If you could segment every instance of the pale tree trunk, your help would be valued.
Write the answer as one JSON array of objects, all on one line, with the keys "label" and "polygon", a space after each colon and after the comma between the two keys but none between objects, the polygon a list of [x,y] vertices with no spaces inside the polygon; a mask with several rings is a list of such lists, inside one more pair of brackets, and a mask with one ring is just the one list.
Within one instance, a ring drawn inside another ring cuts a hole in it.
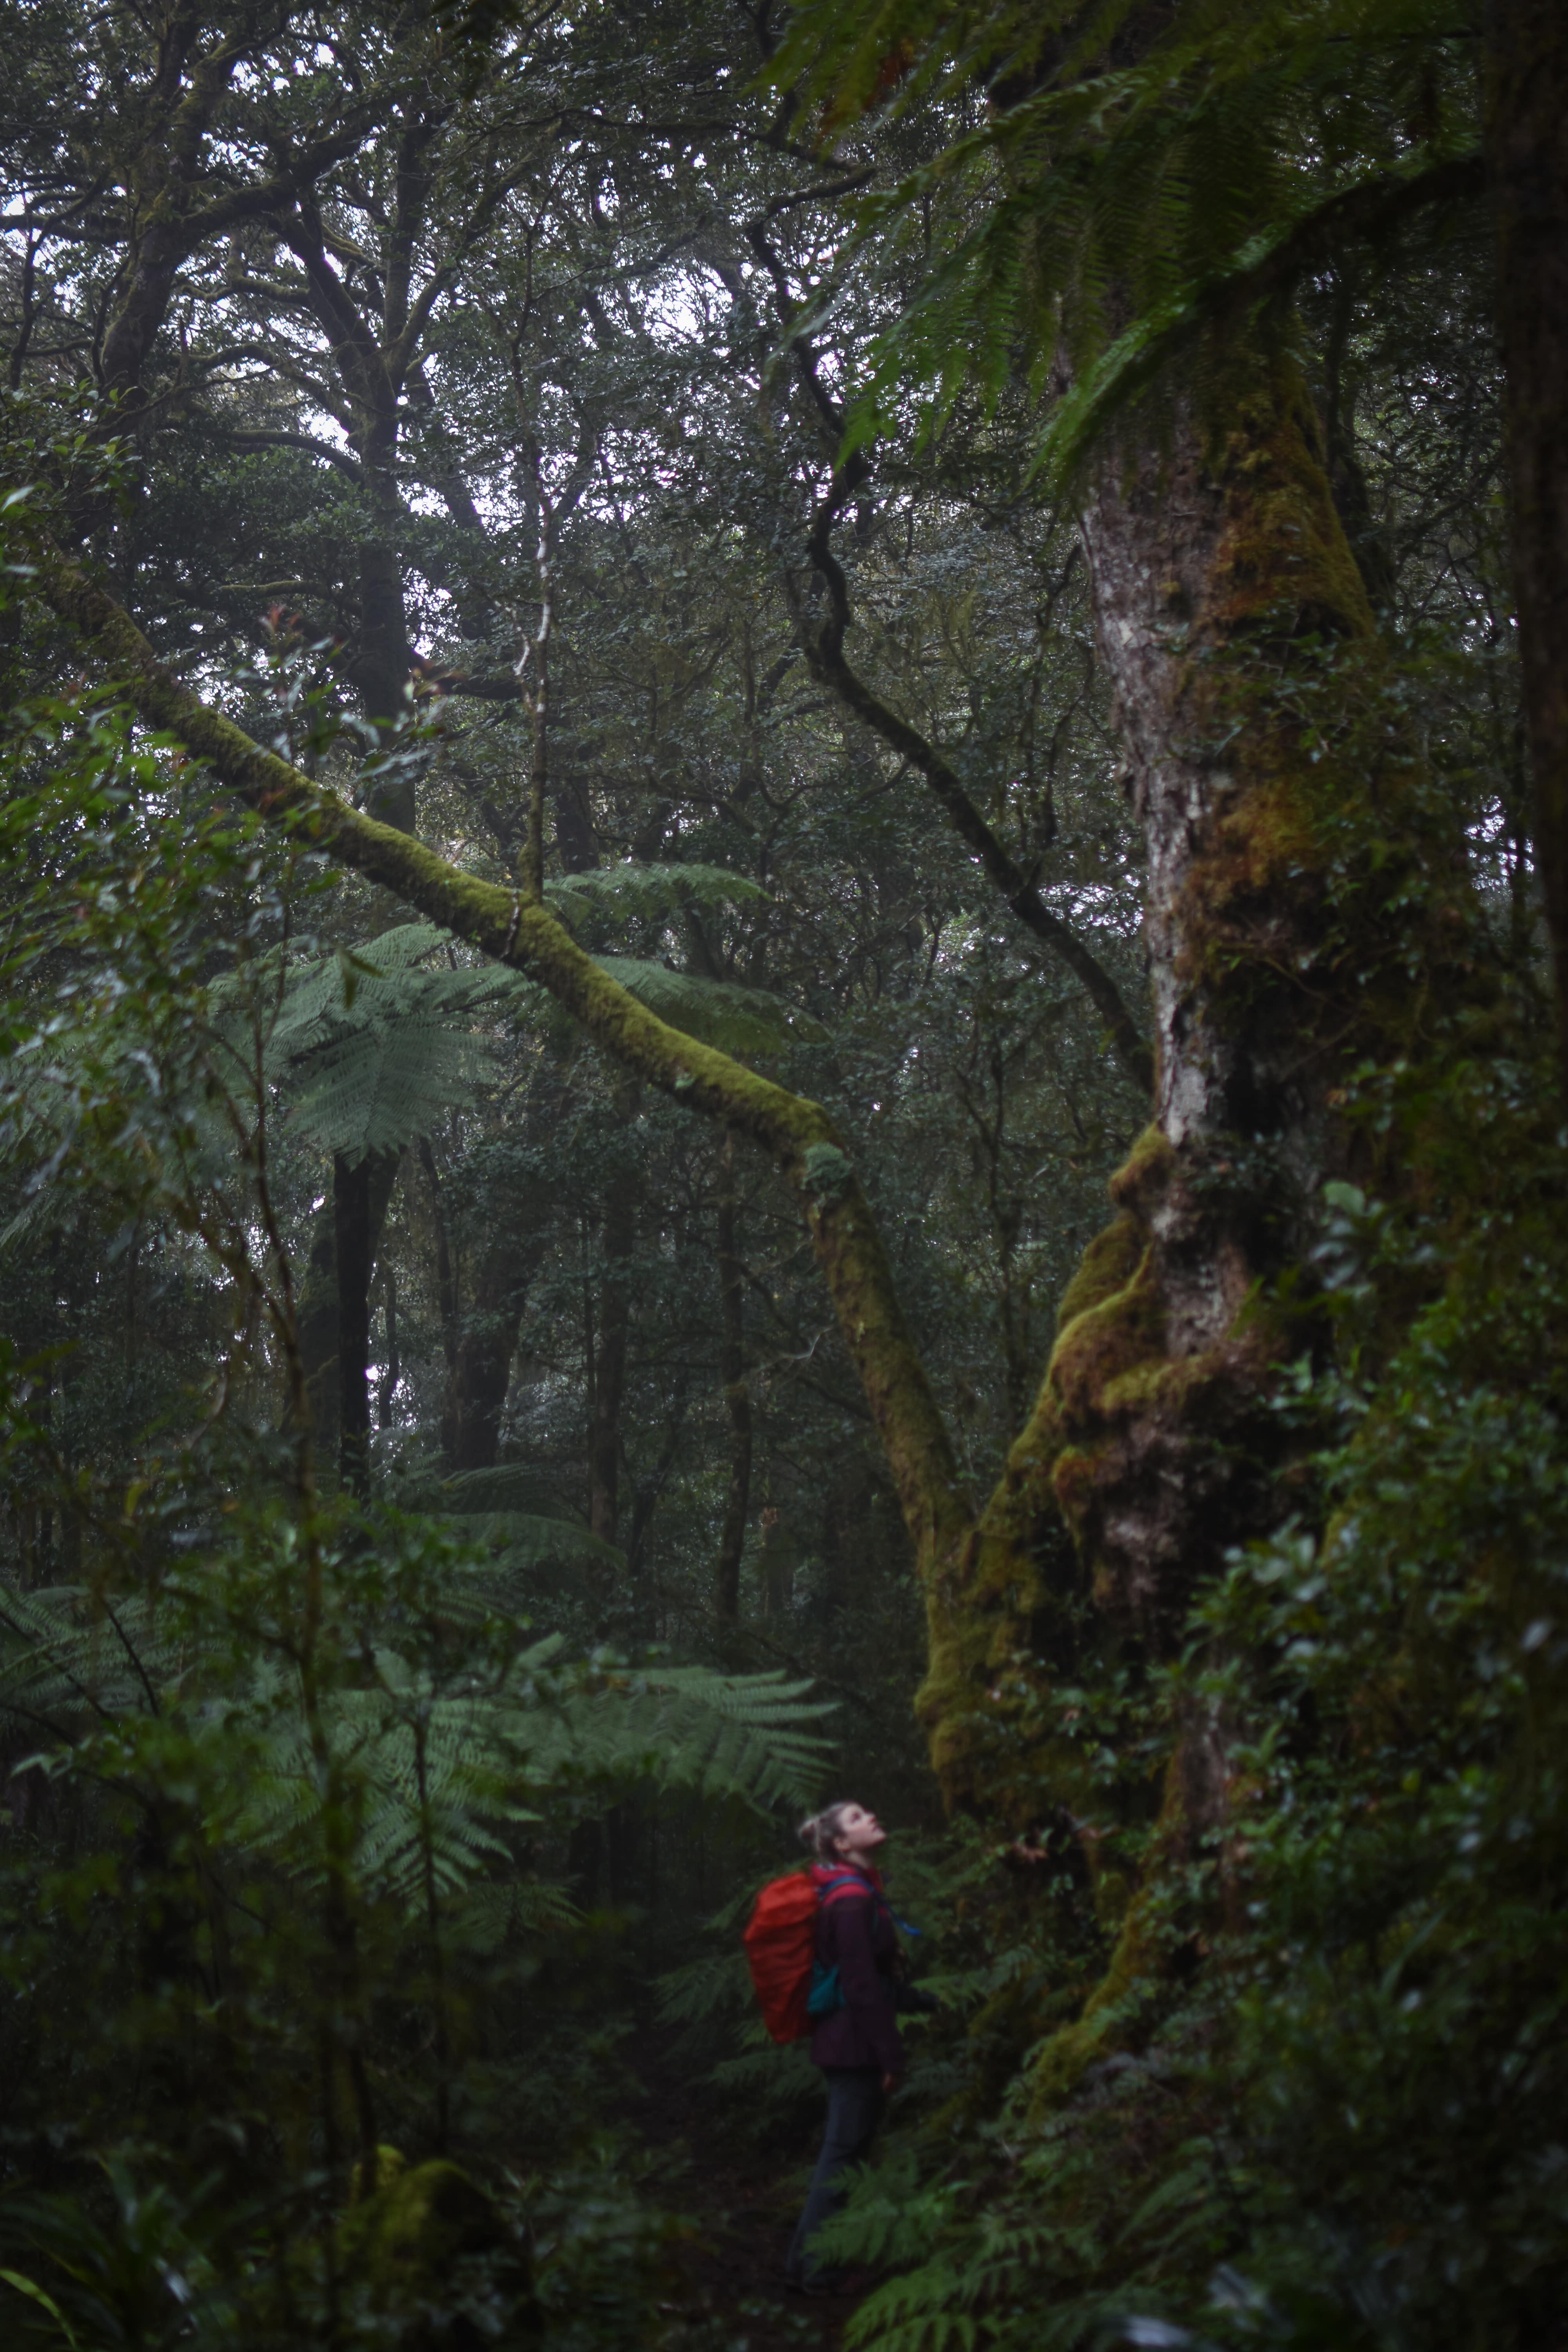
[{"label": "pale tree trunk", "polygon": [[1533,833],[1555,981],[1561,1080],[1568,1101],[1568,10],[1560,0],[1488,0],[1486,146],[1498,240],[1498,323],[1505,370],[1505,415],[1525,725],[1533,781]]},{"label": "pale tree trunk", "polygon": [[[1177,412],[1163,447],[1106,456],[1081,508],[1102,657],[1115,691],[1130,798],[1145,835],[1146,925],[1157,1064],[1154,1118],[1110,1187],[1117,1213],[1068,1288],[1041,1393],[949,1586],[949,1641],[935,1646],[921,1704],[949,1800],[1022,1819],[1068,1761],[1021,1735],[1023,1721],[1045,1722],[1054,1650],[1069,1638],[1062,1601],[1089,1595],[1121,1640],[1153,1659],[1172,1654],[1194,1596],[1233,1547],[1277,1521],[1283,1426],[1268,1405],[1279,1365],[1310,1340],[1310,1303],[1275,1294],[1314,1235],[1324,1178],[1343,1165],[1349,1140],[1333,1111],[1336,1088],[1362,1054],[1389,1052],[1415,1020],[1408,931],[1383,920],[1380,895],[1331,872],[1341,821],[1377,824],[1391,843],[1407,832],[1412,762],[1377,711],[1384,667],[1365,591],[1334,509],[1310,406],[1290,364],[1264,355],[1235,362],[1222,413]],[[1452,950],[1463,919],[1460,860],[1408,840],[1387,872],[1426,859],[1412,919]],[[1178,1759],[1173,1802],[1195,1829],[1224,1814],[1226,1766],[1215,1727],[1194,1727]]]}]

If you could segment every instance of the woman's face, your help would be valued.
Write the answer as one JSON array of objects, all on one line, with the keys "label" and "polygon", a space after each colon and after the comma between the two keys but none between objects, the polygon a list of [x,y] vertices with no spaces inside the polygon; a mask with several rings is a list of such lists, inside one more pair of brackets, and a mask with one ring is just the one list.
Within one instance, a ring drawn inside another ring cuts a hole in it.
[{"label": "woman's face", "polygon": [[857,1804],[846,1806],[840,1818],[835,1842],[838,1851],[847,1860],[855,1861],[867,1858],[886,1840],[887,1832],[879,1822],[874,1813]]}]

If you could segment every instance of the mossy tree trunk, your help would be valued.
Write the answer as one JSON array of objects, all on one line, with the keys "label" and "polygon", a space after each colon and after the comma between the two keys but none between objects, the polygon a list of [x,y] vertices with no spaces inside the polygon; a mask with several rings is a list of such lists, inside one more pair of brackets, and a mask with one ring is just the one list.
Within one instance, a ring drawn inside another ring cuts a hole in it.
[{"label": "mossy tree trunk", "polygon": [[1304,710],[1316,698],[1353,705],[1378,665],[1365,591],[1334,510],[1310,405],[1288,364],[1262,358],[1237,370],[1212,414],[1177,415],[1164,456],[1108,459],[1084,507],[1100,623],[1150,857],[1148,933],[1158,1059],[1155,1121],[1113,1186],[1117,1213],[1068,1291],[1056,1349],[1037,1403],[983,1509],[968,1496],[846,1142],[821,1108],[665,1025],[615,984],[538,901],[472,877],[263,752],[169,676],[121,610],[40,541],[34,549],[40,583],[58,609],[97,637],[150,721],[174,730],[254,806],[546,988],[622,1067],[763,1149],[794,1188],[897,1489],[926,1594],[930,1664],[919,1703],[947,1801],[1027,1824],[1053,1761],[1036,1733],[1058,1643],[1086,1583],[1116,1627],[1155,1649],[1168,1645],[1196,1583],[1268,1513],[1276,1438],[1267,1401],[1275,1368],[1300,1336],[1268,1292],[1309,1237],[1320,1183],[1341,1152],[1330,1097],[1343,1066],[1391,1016],[1405,969],[1396,947],[1350,937],[1331,870],[1344,809],[1399,782],[1379,777],[1363,737],[1325,753]]},{"label": "mossy tree trunk", "polygon": [[[1414,768],[1378,713],[1383,665],[1365,590],[1336,513],[1310,403],[1285,357],[1237,357],[1221,399],[1177,412],[1163,448],[1111,452],[1089,484],[1081,507],[1101,654],[1113,685],[1131,797],[1148,850],[1145,923],[1157,1060],[1154,1118],[1111,1186],[1116,1216],[1089,1249],[1062,1306],[1056,1345],[1033,1412],[963,1552],[948,1611],[952,1644],[934,1650],[921,1704],[948,1792],[1021,1817],[1069,1759],[1025,1738],[1068,1625],[1064,1602],[1091,1597],[1111,1637],[1147,1657],[1171,1654],[1195,1592],[1234,1547],[1278,1519],[1282,1423],[1269,1407],[1278,1368],[1312,1338],[1310,1288],[1296,1275],[1315,1232],[1323,1180],[1343,1165],[1348,1142],[1333,1110],[1337,1086],[1359,1054],[1389,1045],[1409,1016],[1408,937],[1395,937],[1381,909],[1399,893],[1359,886],[1346,848],[1359,826],[1381,825],[1395,873]],[[1191,1726],[1172,1796],[1187,1829],[1212,1827],[1224,1815],[1226,1765],[1213,1726]],[[1441,887],[1420,919],[1443,922]]]}]

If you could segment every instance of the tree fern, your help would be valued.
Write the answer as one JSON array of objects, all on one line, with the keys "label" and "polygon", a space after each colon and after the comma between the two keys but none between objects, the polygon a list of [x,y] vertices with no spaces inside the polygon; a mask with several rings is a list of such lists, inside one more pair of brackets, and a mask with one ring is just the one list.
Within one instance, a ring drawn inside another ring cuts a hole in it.
[{"label": "tree fern", "polygon": [[110,1603],[68,1591],[0,1594],[0,1709],[59,1769],[134,1776],[140,1727],[161,1738],[178,1727],[205,1784],[209,1835],[312,1884],[323,1876],[321,1737],[339,1774],[358,1790],[354,1874],[364,1895],[416,1912],[430,1887],[445,1898],[512,1865],[511,1834],[561,1788],[652,1786],[738,1800],[756,1809],[805,1801],[815,1790],[824,1752],[816,1727],[827,1708],[777,1674],[729,1677],[698,1667],[602,1668],[566,1661],[559,1636],[495,1654],[507,1624],[486,1616],[482,1579],[447,1559],[441,1570],[441,1611],[451,1629],[473,1628],[478,1646],[443,1673],[385,1644],[371,1649],[355,1680],[322,1693],[311,1728],[297,1679],[282,1657],[239,1652],[207,1580]]},{"label": "tree fern", "polygon": [[507,1574],[523,1573],[544,1565],[578,1566],[610,1572],[625,1570],[625,1554],[618,1549],[568,1517],[514,1511],[475,1511],[454,1517],[453,1525],[466,1542],[485,1548],[497,1570]]},{"label": "tree fern", "polygon": [[[1059,352],[1069,355],[1081,391],[1047,443],[1045,459],[1059,477],[1119,406],[1161,374],[1176,353],[1222,351],[1229,331],[1353,238],[1380,232],[1421,201],[1479,194],[1475,79],[1468,33],[1434,0],[1185,0],[1151,33],[1127,0],[1085,13],[1063,0],[938,8],[932,0],[803,0],[772,71],[827,107],[826,121],[839,128],[884,99],[910,112],[935,98],[973,120],[976,90],[991,100],[980,122],[861,210],[861,236],[910,234],[921,247],[923,285],[882,345],[857,430],[875,430],[879,400],[909,369],[936,384],[942,407],[974,375],[994,394],[1025,360],[1037,386]],[[930,223],[947,224],[931,257]]]},{"label": "tree fern", "polygon": [[501,1464],[456,1474],[416,1491],[422,1507],[454,1513],[520,1512],[548,1518],[570,1518],[570,1513],[554,1499],[550,1486],[538,1472],[523,1465]]},{"label": "tree fern", "polygon": [[447,1111],[470,1106],[495,1063],[495,1041],[477,1027],[478,1013],[519,994],[512,976],[493,967],[426,968],[425,960],[447,945],[447,935],[432,925],[397,926],[361,950],[321,956],[291,967],[268,1052],[268,1075],[289,1082],[292,1128],[324,1149],[356,1158],[367,1151],[397,1147],[426,1130]]},{"label": "tree fern", "polygon": [[592,914],[609,919],[652,919],[677,914],[692,906],[705,909],[769,902],[769,893],[757,882],[724,868],[695,863],[688,865],[615,865],[595,868],[546,883],[545,897],[569,922],[579,923]]},{"label": "tree fern", "polygon": [[827,1034],[819,1022],[768,992],[674,971],[661,963],[604,955],[595,959],[609,976],[668,1024],[733,1055],[777,1054],[790,1041],[821,1042]]}]

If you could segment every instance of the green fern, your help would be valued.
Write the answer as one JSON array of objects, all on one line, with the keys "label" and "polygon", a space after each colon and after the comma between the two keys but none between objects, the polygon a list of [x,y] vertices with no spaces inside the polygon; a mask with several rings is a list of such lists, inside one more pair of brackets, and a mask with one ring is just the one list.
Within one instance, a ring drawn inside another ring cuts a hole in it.
[{"label": "green fern", "polygon": [[[1037,390],[1059,352],[1070,356],[1079,389],[1047,439],[1044,459],[1059,479],[1122,405],[1187,353],[1201,382],[1238,327],[1255,332],[1261,306],[1279,323],[1295,278],[1363,235],[1379,235],[1423,201],[1479,194],[1476,84],[1467,33],[1433,0],[1186,0],[1140,31],[1127,0],[1085,12],[1068,0],[997,0],[951,8],[919,0],[804,0],[771,70],[843,123],[879,103],[891,84],[903,111],[961,96],[970,119],[976,88],[993,100],[979,125],[861,210],[860,238],[908,236],[921,249],[923,284],[883,343],[853,430],[864,438],[908,372],[934,384],[939,415],[973,378],[994,397],[1025,358]],[[931,226],[946,220],[950,232],[930,260]]]},{"label": "green fern", "polygon": [[430,1509],[458,1513],[520,1512],[548,1518],[569,1518],[571,1515],[554,1498],[538,1472],[523,1465],[503,1464],[456,1474],[422,1491],[420,1500]]},{"label": "green fern", "polygon": [[625,1570],[625,1553],[570,1518],[509,1510],[493,1511],[473,1510],[453,1519],[453,1526],[466,1542],[487,1548],[495,1568],[505,1575],[521,1574],[544,1566],[581,1567],[605,1573]]},{"label": "green fern", "polygon": [[427,1129],[448,1110],[471,1107],[496,1062],[496,1042],[476,1027],[479,1014],[519,995],[515,976],[492,966],[426,969],[426,959],[447,946],[447,935],[433,925],[406,923],[383,934],[366,950],[323,955],[292,966],[268,1050],[267,1073],[288,1087],[293,1130],[326,1150],[357,1158],[367,1151],[398,1147]]},{"label": "green fern", "polygon": [[615,865],[584,871],[545,884],[545,897],[568,921],[575,924],[594,914],[611,919],[655,919],[678,913],[689,907],[707,908],[769,902],[769,893],[755,881],[723,868],[695,863],[689,865]]},{"label": "green fern", "polygon": [[[512,1834],[562,1788],[652,1786],[739,1801],[757,1810],[807,1801],[820,1775],[824,1748],[815,1727],[828,1709],[775,1674],[731,1677],[696,1667],[605,1668],[571,1664],[557,1636],[512,1651],[501,1669],[457,1667],[444,1682],[395,1648],[373,1649],[370,1677],[322,1694],[316,1722],[340,1776],[358,1790],[355,1875],[365,1896],[417,1913],[430,1885],[446,1899],[512,1868]],[[152,1601],[132,1595],[114,1604],[68,1590],[0,1596],[0,1712],[58,1769],[100,1771],[98,1743],[107,1741],[116,1774],[130,1769],[141,1727],[163,1738],[174,1724],[210,1766],[209,1833],[216,1843],[265,1858],[289,1875],[314,1884],[324,1873],[322,1770],[291,1673],[268,1657],[235,1659],[228,1628],[205,1579]],[[455,1630],[468,1622],[482,1635],[477,1656],[494,1655],[480,1567],[443,1564],[441,1614]],[[555,1542],[562,1523],[540,1522]]]},{"label": "green fern", "polygon": [[668,1025],[727,1053],[739,1055],[775,1054],[792,1041],[821,1043],[827,1034],[820,1023],[768,992],[677,972],[658,962],[604,955],[595,959],[602,970]]}]

